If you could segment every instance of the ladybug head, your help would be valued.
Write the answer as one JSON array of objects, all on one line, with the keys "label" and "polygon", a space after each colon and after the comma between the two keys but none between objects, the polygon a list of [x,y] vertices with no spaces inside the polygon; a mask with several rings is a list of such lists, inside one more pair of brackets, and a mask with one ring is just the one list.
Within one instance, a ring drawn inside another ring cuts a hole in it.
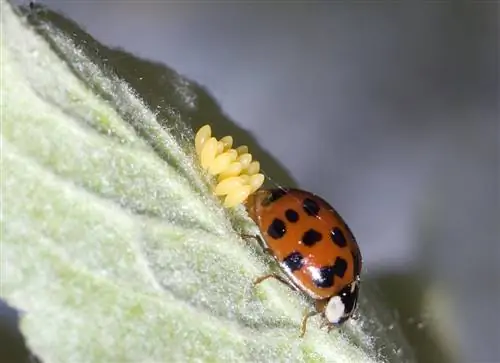
[{"label": "ladybug head", "polygon": [[259,224],[259,218],[260,210],[262,203],[262,202],[266,197],[269,193],[265,190],[259,190],[248,197],[245,203],[245,206],[248,213],[252,220],[258,224]]},{"label": "ladybug head", "polygon": [[346,286],[336,295],[330,298],[327,303],[324,312],[324,314],[329,323],[336,325],[341,325],[351,317],[355,310],[359,292],[359,280],[357,279]]},{"label": "ladybug head", "polygon": [[245,206],[250,217],[259,225],[260,216],[264,211],[269,209],[272,205],[275,202],[283,196],[287,194],[288,189],[282,188],[277,189],[261,189],[252,194],[248,197],[246,201]]}]

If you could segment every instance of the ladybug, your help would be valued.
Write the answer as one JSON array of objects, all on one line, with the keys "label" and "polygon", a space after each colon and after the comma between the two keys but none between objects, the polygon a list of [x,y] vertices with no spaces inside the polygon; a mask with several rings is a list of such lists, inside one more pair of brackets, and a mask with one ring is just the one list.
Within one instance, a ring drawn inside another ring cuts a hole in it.
[{"label": "ladybug", "polygon": [[246,203],[246,208],[250,216],[258,226],[263,237],[251,236],[258,240],[266,252],[270,253],[280,266],[281,274],[272,273],[260,277],[254,281],[255,286],[269,278],[273,278],[311,298],[316,310],[304,313],[301,326],[301,337],[305,335],[307,319],[319,314],[323,317],[322,326],[328,326],[328,331],[335,326],[339,326],[349,319],[355,310],[359,293],[362,258],[358,245],[353,234],[346,223],[333,207],[320,197],[307,191],[289,188],[260,190],[250,195]]}]

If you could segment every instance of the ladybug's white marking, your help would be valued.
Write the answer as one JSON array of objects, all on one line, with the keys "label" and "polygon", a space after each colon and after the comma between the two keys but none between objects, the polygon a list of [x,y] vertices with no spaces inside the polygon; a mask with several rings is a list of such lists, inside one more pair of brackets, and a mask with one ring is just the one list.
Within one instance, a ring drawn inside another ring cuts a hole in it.
[{"label": "ladybug's white marking", "polygon": [[337,324],[344,315],[345,311],[345,308],[344,304],[339,296],[334,296],[329,300],[327,305],[325,309],[325,315],[328,321],[333,324]]}]

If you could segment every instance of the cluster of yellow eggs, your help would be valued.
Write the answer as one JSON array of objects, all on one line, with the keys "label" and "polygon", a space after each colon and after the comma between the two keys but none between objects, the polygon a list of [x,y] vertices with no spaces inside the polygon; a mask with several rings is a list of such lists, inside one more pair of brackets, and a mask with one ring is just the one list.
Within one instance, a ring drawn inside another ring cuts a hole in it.
[{"label": "cluster of yellow eggs", "polygon": [[257,161],[252,161],[252,156],[248,151],[248,147],[244,145],[233,149],[233,138],[227,135],[219,140],[212,136],[212,131],[210,125],[205,125],[198,130],[195,139],[195,147],[201,163],[202,168],[206,170],[209,174],[217,177],[217,184],[213,192],[219,196],[225,196],[223,205],[226,207],[233,207],[245,201],[249,195],[258,190],[262,185],[264,181],[264,175],[260,172],[260,163]]}]

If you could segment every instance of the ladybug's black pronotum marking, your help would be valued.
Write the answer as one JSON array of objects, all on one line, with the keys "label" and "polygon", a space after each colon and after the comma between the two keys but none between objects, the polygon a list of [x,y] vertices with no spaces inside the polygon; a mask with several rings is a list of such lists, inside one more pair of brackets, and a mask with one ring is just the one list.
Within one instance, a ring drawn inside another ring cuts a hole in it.
[{"label": "ladybug's black pronotum marking", "polygon": [[303,258],[302,254],[299,252],[293,252],[284,258],[283,262],[290,271],[293,272],[301,269],[304,265]]},{"label": "ladybug's black pronotum marking", "polygon": [[287,209],[285,213],[285,216],[289,222],[296,223],[299,219],[299,215],[296,211],[292,209]]},{"label": "ladybug's black pronotum marking", "polygon": [[359,292],[359,285],[357,284],[354,289],[354,291],[351,291],[351,285],[349,284],[340,291],[338,295],[340,296],[341,300],[344,305],[344,311],[346,312],[337,323],[337,325],[343,324],[344,322],[348,320],[356,305]]},{"label": "ladybug's black pronotum marking", "polygon": [[358,296],[359,284],[356,284],[355,289],[354,291],[351,291],[351,285],[346,286],[339,294],[344,305],[345,311],[353,311],[354,308],[356,303],[356,297]]},{"label": "ladybug's black pronotum marking", "polygon": [[307,215],[316,217],[318,215],[320,208],[317,202],[312,199],[308,198],[306,198],[303,202],[303,208],[304,210]]},{"label": "ladybug's black pronotum marking", "polygon": [[347,269],[347,262],[343,258],[337,257],[333,265],[331,266],[325,266],[320,269],[320,278],[314,278],[313,276],[313,281],[316,286],[322,288],[331,288],[334,284],[334,277],[337,276],[341,278],[343,277]]},{"label": "ladybug's black pronotum marking", "polygon": [[314,246],[317,242],[321,241],[322,237],[321,233],[313,229],[309,229],[303,234],[302,239],[302,243],[307,246],[310,247]]},{"label": "ladybug's black pronotum marking", "polygon": [[286,233],[286,228],[285,224],[281,219],[275,218],[269,227],[267,231],[268,235],[274,239],[279,239],[283,237]]},{"label": "ladybug's black pronotum marking", "polygon": [[334,227],[331,232],[330,235],[333,242],[334,243],[338,246],[342,248],[347,246],[347,242],[345,237],[343,233],[338,227]]},{"label": "ladybug's black pronotum marking", "polygon": [[288,189],[280,188],[276,189],[274,189],[270,190],[268,195],[262,202],[262,206],[267,206],[275,202],[279,199],[284,196],[288,193]]}]

